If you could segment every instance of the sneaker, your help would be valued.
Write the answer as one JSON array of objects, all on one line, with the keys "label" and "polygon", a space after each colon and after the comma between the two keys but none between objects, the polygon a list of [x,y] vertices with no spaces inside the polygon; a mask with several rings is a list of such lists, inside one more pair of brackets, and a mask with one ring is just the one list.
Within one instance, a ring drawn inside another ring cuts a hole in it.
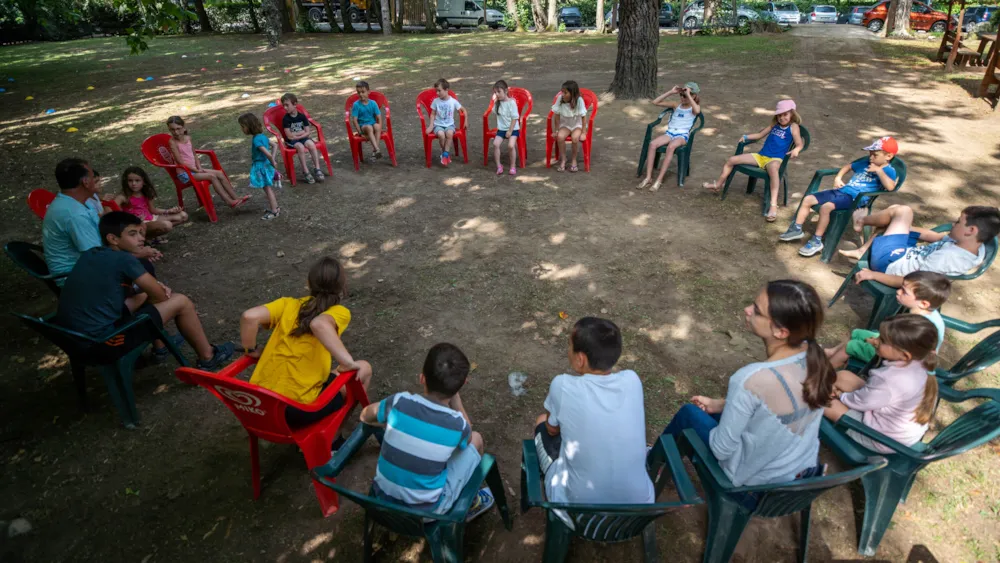
[{"label": "sneaker", "polygon": [[448,164],[448,157],[447,153],[442,153],[441,157],[440,158],[440,162],[442,166],[447,166]]},{"label": "sneaker", "polygon": [[319,181],[319,182],[323,182],[325,179],[325,177],[321,170],[322,169],[316,168],[314,172],[315,179]]},{"label": "sneaker", "polygon": [[273,211],[269,210],[262,216],[262,220],[266,220],[267,221],[272,220],[280,216],[280,208],[276,209],[278,210]]},{"label": "sneaker", "polygon": [[801,256],[810,257],[822,251],[824,247],[822,240],[818,237],[814,236],[798,251]]},{"label": "sneaker", "polygon": [[216,369],[232,357],[236,346],[231,342],[226,342],[221,344],[213,346],[213,355],[211,359],[207,360],[198,359],[197,363],[197,367],[202,370],[211,371]]},{"label": "sneaker", "polygon": [[313,176],[313,175],[307,173],[306,176],[306,182],[309,184],[315,184],[316,180]]},{"label": "sneaker", "polygon": [[466,521],[468,523],[494,506],[495,500],[493,495],[488,486],[484,486],[477,492],[477,496],[469,510],[466,517]]},{"label": "sneaker", "polygon": [[[154,349],[152,355],[152,363],[158,365],[167,361],[171,355],[167,346],[162,346],[164,347]],[[171,344],[178,348],[184,344],[185,340],[181,334],[167,335]]]},{"label": "sneaker", "polygon": [[791,224],[785,232],[779,235],[779,240],[784,241],[792,241],[801,239],[805,236],[801,226],[796,224]]},{"label": "sneaker", "polygon": [[512,166],[509,170],[509,175],[514,176],[516,176],[517,172],[516,168]]}]

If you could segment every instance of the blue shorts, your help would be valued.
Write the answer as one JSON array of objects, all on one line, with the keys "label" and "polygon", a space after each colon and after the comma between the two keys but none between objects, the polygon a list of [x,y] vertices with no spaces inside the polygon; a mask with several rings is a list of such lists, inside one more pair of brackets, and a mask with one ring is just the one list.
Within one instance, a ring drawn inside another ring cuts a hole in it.
[{"label": "blue shorts", "polygon": [[689,140],[690,133],[681,133],[666,131],[663,135],[670,137],[671,140],[679,138],[683,139],[686,144]]},{"label": "blue shorts", "polygon": [[184,185],[190,183],[191,178],[187,173],[181,170],[177,170],[177,179]]},{"label": "blue shorts", "polygon": [[508,131],[504,130],[498,130],[495,136],[502,139],[506,139],[515,137],[519,137],[519,130]]},{"label": "blue shorts", "polygon": [[303,145],[307,142],[311,140],[311,138],[307,137],[299,139],[291,140],[285,140],[286,146],[291,149],[295,149],[297,144],[303,144]]},{"label": "blue shorts", "polygon": [[849,210],[853,209],[854,203],[854,198],[838,189],[820,191],[813,194],[817,201],[817,205],[822,205],[831,202],[835,204],[835,210]]},{"label": "blue shorts", "polygon": [[448,131],[455,132],[455,127],[453,126],[443,127],[445,126],[434,126],[433,130],[433,134],[436,135],[440,132],[444,132]]},{"label": "blue shorts", "polygon": [[905,255],[908,249],[916,246],[920,236],[919,232],[910,231],[909,234],[900,234],[884,235],[877,237],[873,240],[870,252],[870,260],[869,265],[872,270],[884,273],[889,265]]}]

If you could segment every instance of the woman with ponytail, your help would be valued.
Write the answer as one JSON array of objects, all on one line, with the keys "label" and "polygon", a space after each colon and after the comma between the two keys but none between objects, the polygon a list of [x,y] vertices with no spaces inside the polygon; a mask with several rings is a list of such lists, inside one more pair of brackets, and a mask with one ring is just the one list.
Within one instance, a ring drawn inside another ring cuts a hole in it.
[{"label": "woman with ponytail", "polygon": [[817,293],[810,285],[795,280],[776,280],[768,283],[745,310],[747,328],[764,342],[767,360],[742,367],[730,379],[725,400],[696,396],[677,413],[663,432],[677,436],[685,429],[692,428],[710,448],[734,486],[749,486],[782,482],[821,475],[824,467],[817,466],[819,445],[818,433],[824,407],[830,404],[836,374],[824,351],[815,340],[824,318],[823,306]]},{"label": "woman with ponytail", "polygon": [[[883,362],[882,367],[870,371],[867,382],[849,371],[838,372],[835,387],[836,398],[825,412],[825,416],[836,423],[844,415],[861,421],[867,426],[906,446],[910,446],[920,441],[927,430],[936,408],[938,393],[937,379],[929,373],[936,367],[937,359],[938,330],[926,316],[915,314],[902,314],[881,322],[876,349]],[[860,445],[880,453],[895,453],[891,449],[857,432],[848,431],[848,435]]]},{"label": "woman with ponytail", "polygon": [[[295,401],[307,404],[313,402],[338,373],[358,370],[357,378],[367,391],[373,369],[368,362],[354,359],[341,341],[340,336],[351,321],[351,312],[340,303],[346,293],[346,276],[343,267],[334,257],[323,257],[311,267],[308,274],[309,297],[299,298],[284,297],[270,303],[252,308],[244,312],[241,318],[241,342],[246,354],[260,358],[250,381]],[[325,418],[344,405],[344,389],[326,408],[316,412],[307,412],[289,407],[286,411],[286,419],[291,428],[301,427]],[[264,349],[257,348],[257,332],[262,327],[272,331]],[[334,359],[338,363],[331,372]]]}]

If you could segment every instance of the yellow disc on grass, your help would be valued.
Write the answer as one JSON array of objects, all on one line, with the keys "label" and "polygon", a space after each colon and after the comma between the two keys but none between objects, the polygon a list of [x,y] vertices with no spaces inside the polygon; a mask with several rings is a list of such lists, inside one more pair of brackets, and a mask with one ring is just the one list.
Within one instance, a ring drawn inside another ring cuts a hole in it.
[{"label": "yellow disc on grass", "polygon": [[34,97],[29,95],[25,99],[25,101],[29,101],[34,99]]},{"label": "yellow disc on grass", "polygon": [[96,88],[93,86],[88,86],[87,88],[88,92],[89,90],[93,90]]},{"label": "yellow disc on grass", "polygon": [[66,129],[66,132],[71,133],[78,132],[78,129],[74,127],[68,127],[70,128]]}]

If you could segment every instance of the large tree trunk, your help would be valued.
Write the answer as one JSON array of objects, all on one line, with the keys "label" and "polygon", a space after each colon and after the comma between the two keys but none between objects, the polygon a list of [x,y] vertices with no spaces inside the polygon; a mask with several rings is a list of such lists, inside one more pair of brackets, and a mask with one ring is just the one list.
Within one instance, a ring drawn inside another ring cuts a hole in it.
[{"label": "large tree trunk", "polygon": [[[618,28],[619,12],[619,4],[617,1],[613,3],[611,19],[610,26],[610,31],[613,32]],[[682,2],[685,0],[681,0]]]},{"label": "large tree trunk", "polygon": [[342,24],[344,33],[353,33],[355,30],[350,19],[350,10],[351,4],[350,0],[340,0]]},{"label": "large tree trunk", "polygon": [[[372,0],[368,0],[367,9],[363,12],[365,12],[365,17],[367,29],[365,30],[370,33],[372,30],[371,14],[372,10]],[[373,1],[379,1],[375,0]]]},{"label": "large tree trunk", "polygon": [[543,31],[547,26],[547,19],[545,11],[541,4],[541,0],[531,0],[531,4],[534,27],[536,32]]},{"label": "large tree trunk", "polygon": [[213,30],[205,8],[204,0],[195,0],[195,5],[201,30],[203,32],[211,33]]},{"label": "large tree trunk", "polygon": [[621,19],[618,36],[618,44],[614,78],[610,86],[610,92],[620,99],[652,98],[656,95],[657,73],[657,49],[659,40],[658,25],[658,3],[647,0],[621,0],[620,5]]},{"label": "large tree trunk", "polygon": [[253,30],[254,33],[261,33],[261,28],[260,23],[256,12],[256,8],[253,0],[248,0],[247,4]]},{"label": "large tree trunk", "polygon": [[390,35],[392,32],[391,13],[391,6],[389,0],[381,0],[380,3],[381,7],[380,14],[381,15],[380,22],[380,27],[381,25],[383,35]]},{"label": "large tree trunk", "polygon": [[330,31],[334,33],[339,33],[341,30],[336,21],[335,12],[333,7],[332,0],[323,0],[325,12],[330,25]]},{"label": "large tree trunk", "polygon": [[432,5],[430,0],[424,0],[425,16],[426,19],[425,24],[425,31],[432,32],[436,30],[436,16],[434,7]]},{"label": "large tree trunk", "polygon": [[556,15],[556,0],[548,0],[547,19],[547,24],[546,31],[556,31],[558,23]]},{"label": "large tree trunk", "polygon": [[911,37],[910,28],[910,14],[912,7],[912,0],[894,0],[889,4],[886,25],[886,36]]},{"label": "large tree trunk", "polygon": [[280,6],[283,0],[262,0],[262,10],[264,17],[264,26],[270,48],[277,47],[282,33],[283,22],[284,18]]},{"label": "large tree trunk", "polygon": [[508,13],[514,19],[516,32],[524,32],[524,26],[520,20],[516,4],[516,0],[506,0],[506,8]]},{"label": "large tree trunk", "polygon": [[715,16],[716,10],[716,0],[705,0],[704,4],[704,8],[702,22],[702,26],[707,26],[711,23],[714,23]]},{"label": "large tree trunk", "polygon": [[281,32],[293,32],[295,31],[291,12],[288,1],[284,0],[274,0],[277,2],[281,17]]},{"label": "large tree trunk", "polygon": [[597,33],[601,34],[605,33],[605,20],[604,15],[605,5],[604,0],[597,0],[596,11],[596,20],[595,24]]}]

